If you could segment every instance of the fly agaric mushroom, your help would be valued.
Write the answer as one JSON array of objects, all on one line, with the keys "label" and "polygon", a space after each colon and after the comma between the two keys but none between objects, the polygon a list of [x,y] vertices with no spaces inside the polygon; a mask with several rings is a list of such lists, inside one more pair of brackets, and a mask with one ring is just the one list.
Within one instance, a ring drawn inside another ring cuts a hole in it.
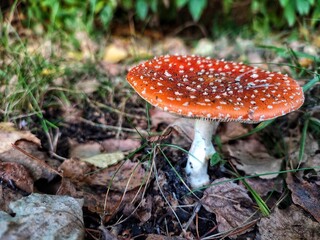
[{"label": "fly agaric mushroom", "polygon": [[165,111],[195,119],[194,139],[189,153],[186,171],[191,187],[195,188],[200,187],[209,183],[209,177],[207,173],[208,161],[215,152],[211,139],[220,121],[236,121],[246,123],[256,123],[282,116],[299,108],[304,103],[304,97],[302,89],[296,81],[286,75],[272,72],[238,63],[195,56],[180,55],[157,57],[132,68],[127,75],[127,80],[130,84],[141,97],[153,105]]}]

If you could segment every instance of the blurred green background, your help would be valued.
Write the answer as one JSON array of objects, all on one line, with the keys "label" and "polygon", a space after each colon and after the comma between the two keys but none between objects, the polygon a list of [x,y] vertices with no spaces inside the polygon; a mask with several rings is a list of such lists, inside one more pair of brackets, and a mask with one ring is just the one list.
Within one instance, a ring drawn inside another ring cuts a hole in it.
[{"label": "blurred green background", "polygon": [[[1,11],[7,15],[11,8],[20,12],[19,16],[25,26],[39,28],[41,24],[41,30],[48,32],[56,30],[72,33],[79,30],[79,28],[85,29],[91,34],[99,32],[103,33],[109,30],[116,24],[134,21],[141,29],[152,28],[161,26],[161,30],[165,31],[167,26],[180,26],[187,22],[195,22],[202,25],[208,31],[208,35],[212,37],[217,37],[223,34],[242,34],[247,35],[258,34],[265,36],[272,31],[277,31],[290,30],[294,34],[314,30],[319,26],[320,12],[320,0],[276,0],[272,1],[268,0],[89,0],[85,1],[73,0],[24,0],[16,1],[11,0],[7,1],[1,1]],[[15,4],[18,8],[12,8]]]}]

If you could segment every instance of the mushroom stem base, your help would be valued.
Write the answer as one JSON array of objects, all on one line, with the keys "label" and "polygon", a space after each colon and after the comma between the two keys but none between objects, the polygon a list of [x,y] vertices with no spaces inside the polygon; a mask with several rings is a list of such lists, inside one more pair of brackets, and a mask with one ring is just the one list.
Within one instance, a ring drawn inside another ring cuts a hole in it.
[{"label": "mushroom stem base", "polygon": [[213,133],[215,132],[217,128],[219,123],[200,119],[195,120],[194,139],[190,149],[186,168],[186,172],[189,179],[189,182],[192,188],[198,188],[210,183],[209,182],[209,176],[207,172],[208,170],[208,162],[212,155],[216,152],[211,141]]}]

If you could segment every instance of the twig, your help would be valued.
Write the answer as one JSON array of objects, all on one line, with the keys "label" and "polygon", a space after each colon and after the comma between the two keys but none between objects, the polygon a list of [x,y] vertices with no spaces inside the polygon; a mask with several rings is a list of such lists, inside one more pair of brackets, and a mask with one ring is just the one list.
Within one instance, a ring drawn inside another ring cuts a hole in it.
[{"label": "twig", "polygon": [[193,212],[187,223],[185,224],[184,231],[188,231],[187,230],[192,222],[194,218],[199,211],[202,205],[200,202],[197,202],[194,207]]}]

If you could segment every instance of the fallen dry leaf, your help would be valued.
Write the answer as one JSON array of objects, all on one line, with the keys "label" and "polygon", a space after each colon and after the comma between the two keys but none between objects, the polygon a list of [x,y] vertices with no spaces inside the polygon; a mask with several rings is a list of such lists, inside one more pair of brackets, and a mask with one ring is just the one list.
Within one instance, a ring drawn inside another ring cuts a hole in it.
[{"label": "fallen dry leaf", "polygon": [[222,143],[224,143],[236,137],[238,137],[244,134],[248,133],[248,129],[244,127],[241,123],[235,122],[229,122],[221,124],[222,126],[220,129],[219,133]]},{"label": "fallen dry leaf", "polygon": [[32,193],[33,191],[33,184],[34,182],[32,178],[29,173],[23,165],[16,163],[4,162],[0,162],[0,177],[1,181],[6,183],[7,185],[11,185],[11,184],[15,187],[17,187],[23,191],[27,193]]},{"label": "fallen dry leaf", "polygon": [[123,163],[119,163],[108,168],[98,170],[87,176],[85,180],[88,185],[94,185],[103,186],[107,188],[112,181],[110,189],[115,190],[121,192],[127,191],[141,186],[146,183],[146,178],[148,173],[143,167],[141,163],[135,163],[129,160],[128,160]]},{"label": "fallen dry leaf", "polygon": [[[142,191],[134,188],[134,190],[123,193],[118,192],[114,191],[109,191],[108,196],[105,194],[100,194],[87,191],[78,191],[77,196],[81,194],[84,199],[84,207],[88,208],[89,211],[99,214],[104,216],[104,222],[108,222],[117,213],[124,208],[134,209],[137,202],[141,201]],[[129,215],[133,213],[132,211],[127,211],[123,210],[123,212],[127,212]]]},{"label": "fallen dry leaf", "polygon": [[72,139],[69,139],[70,150],[69,158],[85,158],[93,156],[101,153],[103,149],[103,148],[100,143],[91,141],[86,143],[79,143],[76,141]]},{"label": "fallen dry leaf", "polygon": [[32,142],[23,140],[19,140],[14,144],[14,148],[11,147],[11,149],[7,151],[0,153],[0,158],[2,162],[14,162],[23,165],[28,171],[31,175],[34,180],[39,180],[37,179],[43,178],[50,181],[59,174],[56,170],[44,161],[49,159],[44,152],[39,151],[39,144]]},{"label": "fallen dry leaf", "polygon": [[82,211],[83,200],[79,200],[68,196],[57,196],[41,194],[31,194],[31,195],[14,202],[10,203],[10,208],[15,214],[14,218],[6,213],[0,211],[0,238],[3,239],[83,239],[84,233],[84,229]]},{"label": "fallen dry leaf", "polygon": [[292,193],[292,199],[294,203],[300,206],[308,212],[319,222],[320,222],[320,191],[319,186],[314,183],[304,180],[296,174],[292,173],[289,172],[286,179],[288,189],[290,189]]},{"label": "fallen dry leaf", "polygon": [[[92,165],[77,159],[70,159],[65,161],[60,165],[60,170],[63,174],[63,178],[57,194],[65,194],[80,198],[84,198],[84,206],[88,208],[91,212],[102,214],[107,213],[104,220],[109,221],[112,216],[125,207],[127,208],[134,209],[134,203],[141,200],[141,188],[139,191],[139,187],[145,184],[145,178],[148,173],[142,168],[141,164],[134,163],[128,160],[122,166],[121,164],[115,165],[105,169],[97,169]],[[106,192],[109,187],[110,180],[113,179],[108,196],[106,198]],[[131,214],[132,210],[127,214]]]},{"label": "fallen dry leaf", "polygon": [[34,135],[28,131],[20,131],[15,128],[13,124],[14,123],[6,122],[1,122],[0,125],[0,138],[1,142],[0,147],[0,154],[10,150],[12,149],[12,145],[15,144],[16,141],[21,140],[23,139],[28,141],[33,142],[39,146],[40,146],[40,140]]},{"label": "fallen dry leaf", "polygon": [[86,174],[91,173],[89,172],[94,171],[93,167],[77,158],[66,159],[59,167],[59,170],[64,178],[69,178],[73,180],[73,181],[80,182],[82,181]]},{"label": "fallen dry leaf", "polygon": [[144,224],[145,223],[151,218],[152,214],[152,212],[153,200],[151,195],[149,195],[140,202],[141,203],[139,207],[135,213],[134,215],[138,220],[139,218],[140,224]]},{"label": "fallen dry leaf", "polygon": [[[280,171],[281,166],[282,162],[282,159],[278,159],[270,155],[264,145],[254,138],[243,140],[239,140],[234,144],[227,144],[226,148],[227,148],[230,156],[237,160],[232,161],[238,169],[243,170],[246,174],[250,175],[261,174]],[[278,175],[276,172],[275,174],[271,174],[259,176],[260,178],[267,179],[271,179],[277,177]]]},{"label": "fallen dry leaf", "polygon": [[140,147],[141,145],[140,140],[136,140],[128,138],[126,139],[108,139],[101,142],[101,146],[102,146],[104,151],[107,152],[112,153],[110,152],[115,152],[119,151],[124,152],[132,151]]},{"label": "fallen dry leaf", "polygon": [[[285,140],[287,144],[290,151],[290,162],[292,166],[296,167],[301,164],[308,162],[311,157],[315,155],[319,148],[319,146],[316,139],[313,138],[311,134],[307,134],[306,136],[306,140],[304,152],[302,158],[303,159],[299,161],[299,156],[300,142],[301,136],[299,135],[293,138],[285,138]],[[316,166],[318,165],[313,165]]]},{"label": "fallen dry leaf", "polygon": [[[204,191],[204,195],[201,201],[204,208],[208,211],[216,214],[216,219],[218,224],[218,228],[219,232],[226,232],[245,225],[256,218],[255,212],[255,208],[254,204],[251,199],[248,195],[247,190],[242,186],[235,183],[230,179],[225,178],[221,178],[216,180],[211,183],[212,185]],[[234,237],[238,235],[252,230],[251,226],[250,228],[246,228],[242,231],[232,235],[229,237]]]},{"label": "fallen dry leaf", "polygon": [[187,139],[189,143],[191,143],[194,137],[194,119],[185,118],[182,118],[178,119],[171,124],[170,123],[169,127],[173,128],[182,136],[186,139]]},{"label": "fallen dry leaf", "polygon": [[99,168],[106,168],[118,163],[119,162],[125,158],[125,157],[124,153],[120,152],[115,152],[113,153],[104,153],[96,155],[86,158],[81,158],[81,160],[91,164]]},{"label": "fallen dry leaf", "polygon": [[314,221],[303,212],[303,210],[294,205],[292,205],[286,209],[282,210],[278,208],[275,209],[268,218],[262,218],[258,224],[260,236],[256,239],[269,240],[296,240],[300,239],[311,240],[315,240],[320,239],[320,224]]},{"label": "fallen dry leaf", "polygon": [[81,198],[82,196],[77,190],[75,184],[70,180],[72,179],[66,178],[62,178],[61,183],[56,193],[56,195],[68,195],[77,198]]},{"label": "fallen dry leaf", "polygon": [[280,177],[278,177],[274,179],[264,179],[258,178],[254,177],[256,178],[247,178],[246,181],[260,196],[267,196],[270,192],[275,191],[279,193],[282,193],[283,189],[283,179]]}]

